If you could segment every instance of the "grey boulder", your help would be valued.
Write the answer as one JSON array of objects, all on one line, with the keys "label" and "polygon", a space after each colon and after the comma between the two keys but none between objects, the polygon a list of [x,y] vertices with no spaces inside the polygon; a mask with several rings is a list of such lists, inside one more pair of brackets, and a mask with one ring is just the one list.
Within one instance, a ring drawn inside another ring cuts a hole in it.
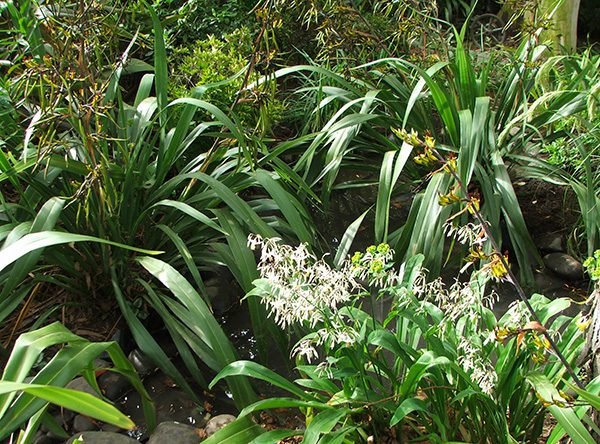
[{"label": "grey boulder", "polygon": [[583,277],[583,267],[581,263],[571,256],[565,253],[557,253],[546,254],[543,258],[544,263],[548,269],[557,275],[570,280],[581,280]]},{"label": "grey boulder", "polygon": [[90,431],[73,435],[65,444],[76,444],[81,441],[85,444],[140,444],[137,440],[122,434],[107,432],[100,432]]},{"label": "grey boulder", "polygon": [[188,425],[173,421],[167,422],[160,423],[154,431],[147,444],[169,444],[173,443],[182,444],[198,444],[200,441],[200,436],[199,429]]}]

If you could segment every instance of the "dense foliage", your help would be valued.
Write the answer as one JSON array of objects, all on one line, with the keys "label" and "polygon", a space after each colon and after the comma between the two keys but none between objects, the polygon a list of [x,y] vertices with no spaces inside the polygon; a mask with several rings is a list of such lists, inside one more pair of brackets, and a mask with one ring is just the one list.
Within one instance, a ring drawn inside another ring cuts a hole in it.
[{"label": "dense foliage", "polygon": [[[120,311],[138,347],[190,395],[225,381],[240,412],[239,419],[206,442],[261,435],[259,442],[274,442],[301,432],[291,430],[264,431],[246,417],[261,410],[296,406],[305,414],[304,442],[362,442],[400,436],[437,442],[534,442],[540,435],[547,410],[559,420],[548,442],[558,442],[566,432],[577,443],[595,442],[581,419],[599,406],[597,374],[580,382],[577,359],[587,336],[582,332],[593,319],[561,314],[571,301],[535,294],[534,271],[542,264],[512,185],[516,179],[541,178],[572,189],[582,218],[571,234],[571,254],[584,260],[600,247],[598,140],[599,57],[592,48],[570,56],[551,51],[539,31],[549,22],[530,1],[513,22],[511,44],[501,48],[469,35],[471,15],[485,12],[477,2],[291,0],[237,1],[85,2],[22,0],[1,3],[0,148],[0,323],[16,331],[41,288],[70,302]],[[0,440],[29,423],[16,440],[27,443],[42,421],[47,400],[69,407],[69,393],[44,386],[64,385],[80,371],[94,384],[93,358],[106,349],[119,371],[131,372],[130,365],[116,343],[91,344],[55,323],[52,308],[13,344],[10,337],[2,349],[7,360],[0,383]],[[205,283],[209,275],[224,267],[233,275],[248,311],[261,362],[243,361],[216,318]],[[498,318],[486,304],[497,280],[510,283],[522,299]],[[292,383],[269,369],[269,349],[288,357],[291,346],[299,379]],[[154,337],[151,319],[166,328],[186,367],[176,368]],[[22,384],[42,350],[60,343],[68,343],[28,386]],[[290,392],[294,397],[259,399],[250,378],[259,378]],[[119,413],[107,409],[101,420],[131,427]],[[344,201],[360,201],[349,209],[344,226],[335,218]],[[103,405],[87,400],[83,412],[97,416]],[[439,277],[458,271],[456,284],[445,286]],[[357,245],[376,244],[350,258]],[[70,353],[86,357],[74,366]],[[144,394],[140,380],[131,375],[133,384]],[[569,388],[583,403],[564,394]]]}]

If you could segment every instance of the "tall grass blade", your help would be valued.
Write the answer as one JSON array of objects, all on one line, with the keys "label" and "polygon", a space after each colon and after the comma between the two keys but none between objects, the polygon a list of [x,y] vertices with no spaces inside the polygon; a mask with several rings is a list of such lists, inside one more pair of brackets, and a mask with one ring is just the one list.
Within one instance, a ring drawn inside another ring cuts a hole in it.
[{"label": "tall grass blade", "polygon": [[[219,364],[223,367],[237,359],[236,353],[231,343],[217,322],[206,304],[185,278],[169,265],[157,259],[149,257],[141,257],[136,260],[153,275],[161,281],[186,308],[194,318],[196,324],[192,326],[192,330],[200,330],[206,337],[207,345],[212,349]],[[246,379],[236,378],[227,381],[237,406],[243,407],[248,405],[256,400],[256,394]]]},{"label": "tall grass blade", "polygon": [[371,209],[370,207],[348,226],[343,235],[337,250],[334,260],[333,265],[338,268],[345,259],[346,259],[356,235],[361,226],[362,222],[368,213]]},{"label": "tall grass blade", "polygon": [[389,215],[391,198],[394,187],[402,172],[405,165],[412,153],[413,146],[407,143],[403,143],[400,152],[390,151],[385,154],[380,170],[379,186],[376,204],[375,217],[375,243],[387,243],[389,223]]},{"label": "tall grass blade", "polygon": [[9,265],[33,251],[56,245],[78,242],[94,242],[102,244],[109,245],[144,254],[154,255],[161,254],[161,251],[147,250],[91,236],[53,231],[41,231],[43,232],[32,233],[25,236],[0,251],[0,272]]},{"label": "tall grass blade", "polygon": [[168,100],[168,72],[167,61],[168,59],[165,45],[163,29],[158,16],[152,7],[146,1],[142,0],[151,17],[154,29],[154,69],[155,79],[156,97],[158,101],[158,105],[160,126],[164,132],[167,116],[164,112],[167,106]]},{"label": "tall grass blade", "polygon": [[147,356],[157,365],[180,387],[199,401],[199,400],[184,377],[174,365],[154,338],[143,325],[132,310],[122,293],[119,286],[114,268],[112,268],[111,273],[113,288],[118,304],[138,347]]},{"label": "tall grass blade", "polygon": [[502,201],[502,211],[505,217],[510,238],[513,247],[516,253],[516,258],[520,266],[521,276],[523,283],[533,288],[535,287],[534,277],[529,262],[529,255],[533,255],[540,264],[541,260],[527,228],[506,166],[499,153],[495,151],[490,154],[492,164],[496,180],[496,184],[500,193]]},{"label": "tall grass blade", "polygon": [[293,229],[301,242],[311,245],[315,236],[309,232],[306,222],[308,215],[298,200],[281,186],[279,181],[275,180],[271,174],[264,170],[260,169],[255,172],[257,180],[271,196]]}]

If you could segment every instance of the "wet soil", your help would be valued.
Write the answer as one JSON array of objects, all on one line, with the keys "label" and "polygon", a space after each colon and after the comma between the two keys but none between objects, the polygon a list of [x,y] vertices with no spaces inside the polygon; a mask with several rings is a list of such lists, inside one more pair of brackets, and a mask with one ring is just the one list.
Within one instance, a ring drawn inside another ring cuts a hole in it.
[{"label": "wet soil", "polygon": [[530,179],[517,182],[513,185],[528,229],[534,241],[538,241],[544,236],[551,234],[562,234],[568,239],[579,224],[580,216],[576,198],[570,189],[538,179]]}]

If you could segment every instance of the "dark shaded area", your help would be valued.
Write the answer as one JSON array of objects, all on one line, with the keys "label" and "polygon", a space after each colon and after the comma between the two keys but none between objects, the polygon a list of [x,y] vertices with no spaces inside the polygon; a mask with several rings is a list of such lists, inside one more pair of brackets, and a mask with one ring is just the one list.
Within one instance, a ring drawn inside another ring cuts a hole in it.
[{"label": "dark shaded area", "polygon": [[597,0],[581,0],[579,13],[578,32],[579,39],[584,39],[589,38],[595,40],[600,39],[600,2]]}]

